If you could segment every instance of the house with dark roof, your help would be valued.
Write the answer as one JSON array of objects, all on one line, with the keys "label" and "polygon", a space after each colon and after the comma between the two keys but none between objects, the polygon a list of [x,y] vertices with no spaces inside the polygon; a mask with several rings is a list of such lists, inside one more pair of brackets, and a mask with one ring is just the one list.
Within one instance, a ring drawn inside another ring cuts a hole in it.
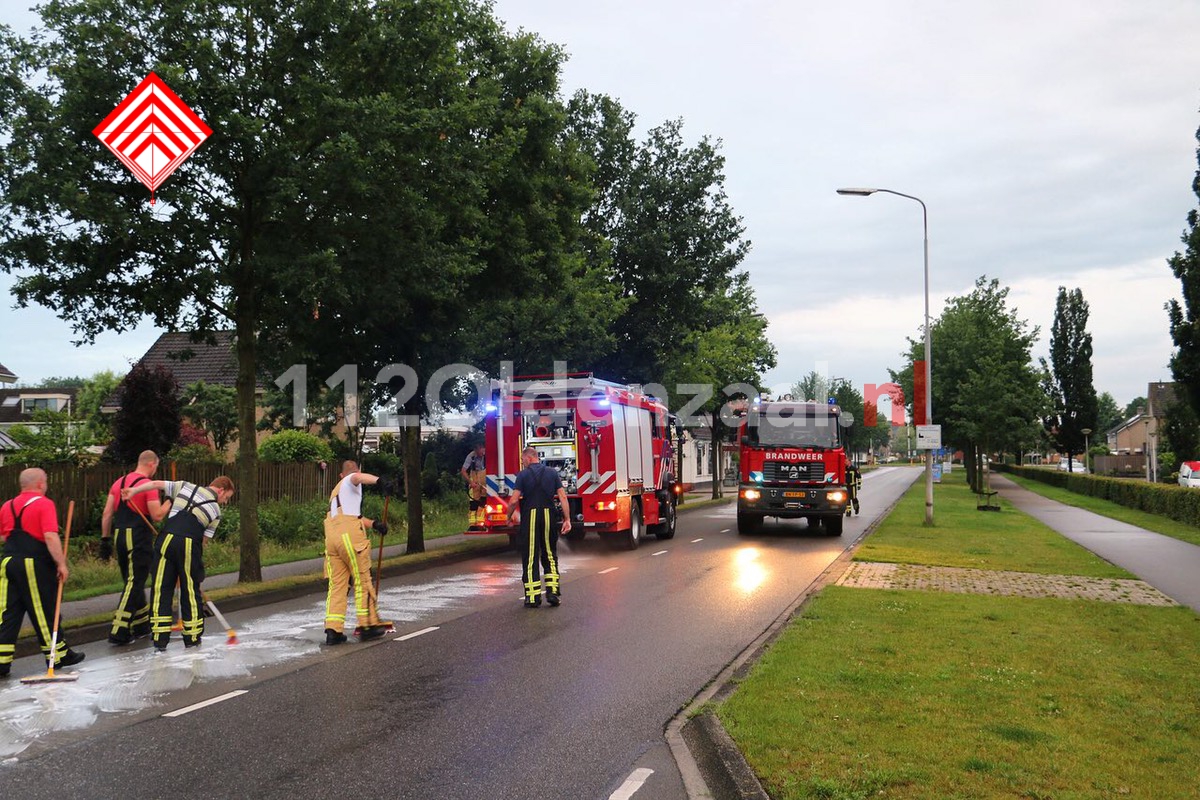
[{"label": "house with dark roof", "polygon": [[[181,332],[164,332],[136,364],[153,369],[161,365],[173,374],[181,390],[202,379],[207,384],[235,387],[237,371],[236,355],[234,349],[235,339],[233,331],[218,331],[212,334],[213,341],[195,340],[192,334]],[[105,401],[102,411],[113,412],[119,409],[122,386],[118,387]]]},{"label": "house with dark roof", "polygon": [[17,376],[8,369],[2,364],[0,364],[0,383],[13,383],[17,380]]}]

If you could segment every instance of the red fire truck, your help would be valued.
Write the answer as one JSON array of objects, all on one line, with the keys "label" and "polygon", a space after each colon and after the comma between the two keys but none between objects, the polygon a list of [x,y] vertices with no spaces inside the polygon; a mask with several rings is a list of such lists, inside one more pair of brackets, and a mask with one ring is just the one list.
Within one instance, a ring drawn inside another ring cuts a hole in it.
[{"label": "red fire truck", "polygon": [[741,535],[758,532],[765,517],[805,518],[811,527],[821,523],[829,535],[842,535],[844,520],[854,487],[847,482],[848,459],[842,444],[839,407],[833,404],[787,400],[767,401],[757,399],[749,405],[739,428],[740,476],[737,511],[738,530]]},{"label": "red fire truck", "polygon": [[484,526],[471,529],[475,533],[507,533],[513,539],[517,530],[507,522],[508,500],[521,467],[521,451],[528,446],[536,447],[541,461],[559,472],[571,507],[565,510],[573,524],[568,539],[579,540],[591,529],[618,546],[635,550],[648,531],[660,539],[670,539],[675,535],[677,494],[670,417],[664,403],[634,387],[600,380],[588,373],[551,377],[526,377],[494,382],[485,424],[487,500]]}]

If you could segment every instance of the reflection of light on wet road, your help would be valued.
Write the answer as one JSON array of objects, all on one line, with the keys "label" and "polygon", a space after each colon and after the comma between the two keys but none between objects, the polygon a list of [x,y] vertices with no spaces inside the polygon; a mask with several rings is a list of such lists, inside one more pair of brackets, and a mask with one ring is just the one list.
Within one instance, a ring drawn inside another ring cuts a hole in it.
[{"label": "reflection of light on wet road", "polygon": [[[254,669],[319,653],[324,639],[324,597],[303,608],[240,621],[234,625],[239,640],[236,645],[226,645],[224,631],[210,618],[201,648],[185,650],[176,635],[165,654],[148,649],[118,650],[102,655],[93,654],[77,669],[70,670],[80,676],[77,682],[31,686],[20,684],[15,675],[0,686],[0,758],[10,759],[26,750],[35,741],[55,733],[89,728],[101,714],[131,713],[167,703],[167,695],[204,683],[250,677]],[[381,588],[379,600],[381,618],[406,625],[480,597],[510,595],[515,604],[521,596],[519,564],[484,564],[474,571],[424,583]],[[356,625],[351,594],[346,621],[347,633]],[[571,559],[575,568],[588,559]]]},{"label": "reflection of light on wet road", "polygon": [[734,587],[746,594],[751,593],[765,581],[767,574],[766,570],[759,561],[760,553],[757,549],[752,547],[737,550],[734,554],[734,564],[735,572]]}]

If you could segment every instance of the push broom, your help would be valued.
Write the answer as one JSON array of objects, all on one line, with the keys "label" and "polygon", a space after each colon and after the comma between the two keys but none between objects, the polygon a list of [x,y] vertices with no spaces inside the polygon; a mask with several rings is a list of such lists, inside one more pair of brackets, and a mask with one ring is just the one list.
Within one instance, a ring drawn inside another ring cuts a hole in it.
[{"label": "push broom", "polygon": [[[59,580],[57,590],[53,629],[50,647],[47,673],[42,676],[32,676],[20,679],[23,684],[39,684],[76,681],[80,677],[76,674],[55,674],[54,665],[59,629],[60,615],[64,581]],[[74,504],[73,500],[69,502],[63,545],[63,559],[66,564],[66,559],[73,516]]]},{"label": "push broom", "polygon": [[[201,596],[202,600],[213,612],[217,618],[225,628],[227,633],[227,645],[233,645],[238,643],[236,632],[232,628],[213,602],[201,591]],[[135,506],[130,505],[153,531],[155,527],[141,510]],[[180,629],[182,629],[182,623],[180,623]]]},{"label": "push broom", "polygon": [[[384,535],[381,533],[374,580],[374,586],[377,608],[378,604],[379,588],[384,546]],[[390,500],[390,496],[385,496],[382,516],[382,520],[386,523],[388,518],[388,507]],[[355,627],[354,635],[359,636],[362,631],[362,624]],[[394,630],[394,625],[390,622],[385,622],[389,630]]]}]

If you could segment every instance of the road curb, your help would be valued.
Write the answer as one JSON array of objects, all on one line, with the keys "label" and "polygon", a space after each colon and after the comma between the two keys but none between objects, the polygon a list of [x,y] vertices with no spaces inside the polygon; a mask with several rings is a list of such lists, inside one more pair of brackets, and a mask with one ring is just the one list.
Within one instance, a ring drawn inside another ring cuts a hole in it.
[{"label": "road curb", "polygon": [[[327,580],[321,573],[307,573],[264,581],[261,590],[221,598],[219,589],[207,594],[211,597],[216,597],[222,612],[231,612],[295,599],[326,590]],[[380,579],[414,573],[430,568],[464,561],[483,556],[499,554],[509,550],[509,543],[505,540],[451,552],[425,551],[426,558],[416,561],[385,564],[380,573]],[[111,629],[111,620],[74,627],[64,627],[63,634],[72,645],[105,640]],[[15,657],[31,656],[40,653],[36,638],[30,634],[19,639],[16,645]],[[286,586],[271,586],[277,583],[286,583]],[[236,588],[246,584],[233,584]]]},{"label": "road curb", "polygon": [[751,644],[729,662],[666,726],[665,738],[680,771],[689,800],[770,800],[746,759],[712,710],[725,700],[791,620],[813,596],[827,586],[834,584],[849,567],[859,546],[892,512],[902,498],[898,498],[878,516]]}]

